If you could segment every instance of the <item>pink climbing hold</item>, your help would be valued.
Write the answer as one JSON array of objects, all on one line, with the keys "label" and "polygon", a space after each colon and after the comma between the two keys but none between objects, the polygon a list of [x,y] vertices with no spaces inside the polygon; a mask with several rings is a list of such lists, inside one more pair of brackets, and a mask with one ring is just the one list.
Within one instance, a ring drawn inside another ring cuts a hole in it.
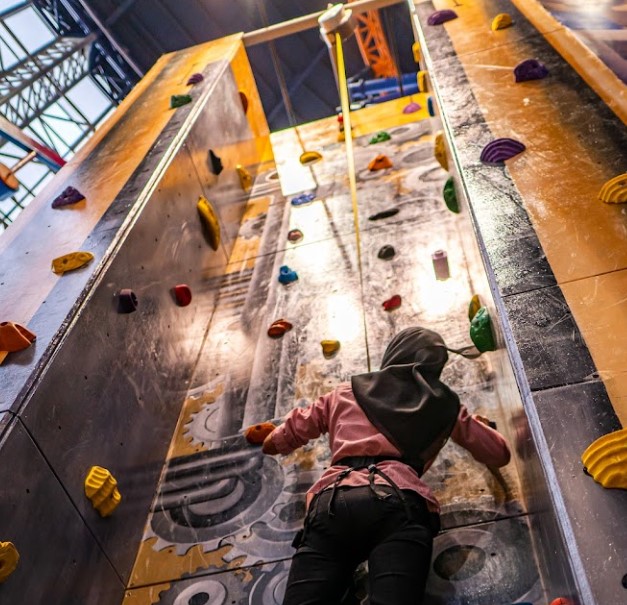
[{"label": "pink climbing hold", "polygon": [[503,164],[505,160],[509,159],[526,150],[525,144],[510,138],[499,138],[487,144],[483,149],[480,155],[480,160],[485,163],[490,164]]},{"label": "pink climbing hold", "polygon": [[403,113],[405,114],[409,114],[414,113],[420,110],[421,106],[417,103],[415,102],[411,102],[403,108]]},{"label": "pink climbing hold", "polygon": [[456,19],[458,16],[456,12],[449,9],[445,9],[436,11],[429,16],[427,20],[428,25],[439,25],[451,20]]}]

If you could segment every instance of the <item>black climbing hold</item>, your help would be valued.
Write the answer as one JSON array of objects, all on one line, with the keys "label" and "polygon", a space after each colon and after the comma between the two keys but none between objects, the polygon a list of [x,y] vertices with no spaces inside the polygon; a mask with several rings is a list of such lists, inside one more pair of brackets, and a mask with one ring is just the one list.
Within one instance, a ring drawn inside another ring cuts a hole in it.
[{"label": "black climbing hold", "polygon": [[626,574],[622,577],[622,581],[621,581],[623,588],[627,589],[627,574]]},{"label": "black climbing hold", "polygon": [[368,220],[373,221],[374,221],[390,217],[395,215],[399,212],[399,208],[394,208],[388,210],[382,211],[373,215],[369,216]]},{"label": "black climbing hold", "polygon": [[130,289],[121,289],[118,295],[118,313],[130,313],[134,312],[137,308],[138,304],[138,299],[135,293]]},{"label": "black climbing hold", "polygon": [[223,169],[223,165],[221,159],[210,149],[208,153],[209,155],[209,162],[211,173],[217,176],[221,173]]},{"label": "black climbing hold", "polygon": [[247,97],[245,93],[241,91],[239,91],[239,95],[240,101],[245,115],[247,113],[249,105],[249,102]]},{"label": "black climbing hold", "polygon": [[395,250],[393,246],[389,245],[385,245],[379,250],[378,255],[377,255],[379,259],[388,260],[394,257],[395,255]]}]

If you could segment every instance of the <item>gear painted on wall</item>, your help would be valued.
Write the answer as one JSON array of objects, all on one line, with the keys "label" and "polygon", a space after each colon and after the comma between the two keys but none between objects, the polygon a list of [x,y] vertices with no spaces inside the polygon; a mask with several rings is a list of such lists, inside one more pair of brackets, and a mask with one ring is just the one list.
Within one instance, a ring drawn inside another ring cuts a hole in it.
[{"label": "gear painted on wall", "polygon": [[302,528],[306,512],[306,493],[309,488],[321,475],[322,470],[303,471],[296,467],[292,467],[286,474],[286,482],[285,487],[277,499],[263,515],[243,531],[238,532],[226,539],[234,546],[225,558],[226,562],[242,556],[251,557],[273,558],[290,557],[293,553],[292,542],[297,532]]},{"label": "gear painted on wall", "polygon": [[531,563],[534,559],[529,527],[523,518],[507,518],[489,525],[459,528],[443,533],[435,539],[432,563],[432,572],[427,583],[426,600],[434,605],[445,605],[462,593],[467,603],[516,602],[534,590],[539,581],[537,568]]},{"label": "gear painted on wall", "polygon": [[248,593],[253,584],[262,574],[261,569],[251,568],[244,573],[227,572],[207,577],[196,578],[177,582],[168,590],[161,594],[157,605],[225,605],[233,603],[240,605],[248,602]]}]

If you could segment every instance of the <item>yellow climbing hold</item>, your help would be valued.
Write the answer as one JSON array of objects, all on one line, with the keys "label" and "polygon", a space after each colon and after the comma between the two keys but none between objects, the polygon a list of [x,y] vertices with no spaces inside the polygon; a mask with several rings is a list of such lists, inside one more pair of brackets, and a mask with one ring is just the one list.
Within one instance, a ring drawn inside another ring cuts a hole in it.
[{"label": "yellow climbing hold", "polygon": [[427,78],[428,72],[423,70],[417,72],[417,83],[419,92],[423,92],[423,93],[427,91]]},{"label": "yellow climbing hold", "polygon": [[304,165],[312,164],[322,159],[322,155],[318,152],[314,151],[306,151],[301,154],[300,159],[300,163]]},{"label": "yellow climbing hold", "polygon": [[435,137],[434,150],[434,155],[436,159],[444,170],[448,170],[448,162],[444,140],[443,132],[438,132]]},{"label": "yellow climbing hold", "polygon": [[2,583],[13,573],[17,566],[19,559],[19,554],[16,548],[12,542],[0,542],[0,584]]},{"label": "yellow climbing hold", "polygon": [[235,167],[238,174],[241,186],[244,191],[248,191],[251,187],[253,182],[253,178],[249,171],[241,165],[239,164]]},{"label": "yellow climbing hold", "polygon": [[624,173],[613,178],[606,182],[599,192],[599,199],[606,203],[627,203],[627,173]]},{"label": "yellow climbing hold", "polygon": [[420,43],[417,41],[413,43],[412,48],[413,55],[415,63],[420,63],[421,59],[421,50]]},{"label": "yellow climbing hold", "polygon": [[321,343],[323,354],[326,358],[332,357],[340,348],[340,342],[337,340],[322,340]]},{"label": "yellow climbing hold", "polygon": [[85,494],[92,503],[93,507],[99,512],[102,517],[109,516],[120,503],[122,498],[117,486],[117,481],[107,469],[99,466],[94,466],[90,468],[84,483]]},{"label": "yellow climbing hold", "polygon": [[220,226],[216,212],[210,202],[204,197],[200,195],[197,205],[198,212],[206,228],[210,246],[212,249],[217,251],[219,247],[221,239],[221,235]]},{"label": "yellow climbing hold", "polygon": [[470,322],[482,306],[483,306],[481,301],[479,295],[475,294],[471,299],[468,309],[468,315]]},{"label": "yellow climbing hold", "polygon": [[616,488],[627,489],[627,429],[622,429],[603,436],[594,441],[583,453],[581,459],[587,471],[593,478],[597,482],[606,488]]},{"label": "yellow climbing hold", "polygon": [[94,259],[94,255],[88,252],[79,251],[73,252],[57,258],[53,259],[52,264],[52,271],[57,274],[61,275],[65,273],[79,268],[85,265]]},{"label": "yellow climbing hold", "polygon": [[496,15],[492,21],[491,26],[492,31],[496,31],[502,29],[512,26],[513,22],[511,16],[506,13],[501,13]]}]

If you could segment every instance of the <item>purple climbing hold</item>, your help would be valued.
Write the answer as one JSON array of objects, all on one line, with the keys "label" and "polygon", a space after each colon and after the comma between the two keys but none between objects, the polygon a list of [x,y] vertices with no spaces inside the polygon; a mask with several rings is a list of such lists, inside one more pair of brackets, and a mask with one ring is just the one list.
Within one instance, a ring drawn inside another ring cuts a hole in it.
[{"label": "purple climbing hold", "polygon": [[52,208],[58,208],[77,203],[84,200],[85,198],[78,190],[70,186],[69,186],[56,198],[52,201]]},{"label": "purple climbing hold", "polygon": [[514,69],[515,81],[520,82],[542,79],[548,75],[548,70],[544,64],[535,59],[528,59],[518,64]]},{"label": "purple climbing hold", "polygon": [[187,85],[194,85],[199,83],[203,81],[204,80],[204,76],[200,73],[193,73],[189,78],[187,82]]},{"label": "purple climbing hold", "polygon": [[503,164],[505,160],[512,158],[522,152],[526,149],[525,145],[520,142],[510,138],[499,138],[487,144],[483,149],[480,156],[481,161],[488,164]]},{"label": "purple climbing hold", "polygon": [[414,113],[420,110],[421,106],[417,103],[415,102],[411,102],[403,108],[403,113],[405,114],[409,114]]},{"label": "purple climbing hold", "polygon": [[304,193],[299,195],[295,197],[290,201],[293,206],[298,206],[305,205],[312,202],[316,196],[313,192],[311,193]]},{"label": "purple climbing hold", "polygon": [[455,11],[449,9],[445,9],[436,11],[429,16],[427,20],[428,25],[439,25],[451,20],[456,19],[458,16]]}]

